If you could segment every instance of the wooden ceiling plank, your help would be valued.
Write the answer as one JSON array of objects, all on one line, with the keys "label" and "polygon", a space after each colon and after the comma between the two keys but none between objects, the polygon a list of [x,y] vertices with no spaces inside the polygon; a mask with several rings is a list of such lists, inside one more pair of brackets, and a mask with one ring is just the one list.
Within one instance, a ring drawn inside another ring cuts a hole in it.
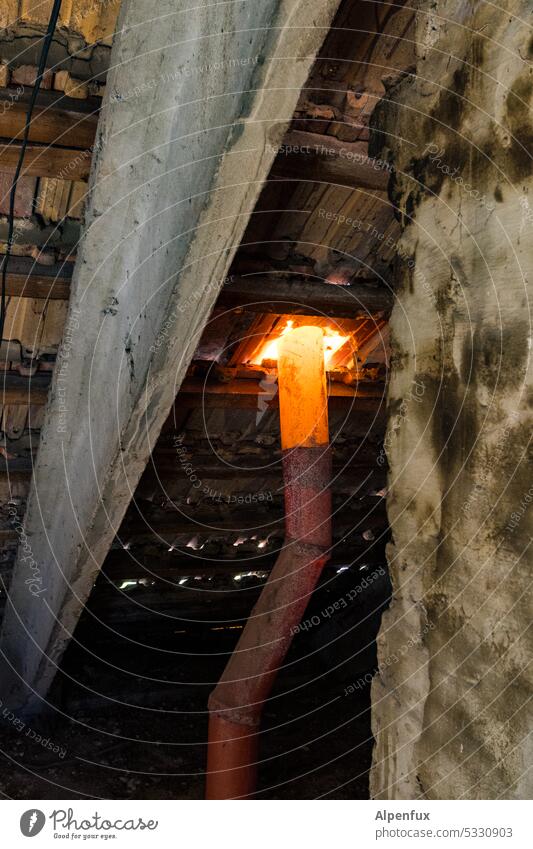
[{"label": "wooden ceiling plank", "polygon": [[[94,142],[101,103],[98,98],[90,98],[84,101],[66,97],[60,93],[49,91],[41,91],[38,96],[29,131],[29,141],[85,150],[92,149]],[[0,132],[3,138],[16,141],[22,141],[26,120],[26,116],[31,90],[25,88],[22,94],[15,100],[13,91],[8,88],[0,90],[0,105],[5,104]]]},{"label": "wooden ceiling plank", "polygon": [[[34,176],[77,181],[87,180],[89,175],[92,153],[90,149],[80,151],[76,149],[64,147],[44,146],[29,144],[26,149],[21,172],[23,176]],[[21,144],[17,142],[0,146],[0,172],[13,173],[17,166],[20,156]]]}]

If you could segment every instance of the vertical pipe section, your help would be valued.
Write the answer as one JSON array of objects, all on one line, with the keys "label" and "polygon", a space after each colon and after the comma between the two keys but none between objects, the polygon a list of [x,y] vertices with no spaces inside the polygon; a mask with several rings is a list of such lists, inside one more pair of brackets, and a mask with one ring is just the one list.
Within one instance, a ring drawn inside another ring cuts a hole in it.
[{"label": "vertical pipe section", "polygon": [[291,642],[295,627],[300,621],[322,570],[331,554],[331,498],[329,487],[331,475],[323,333],[319,327],[299,327],[289,331],[279,340],[278,373],[285,504],[285,543],[274,568],[230,658],[219,682],[209,699],[209,725],[206,798],[211,799],[245,798],[255,791],[258,747],[258,731],[264,702],[268,697]]}]

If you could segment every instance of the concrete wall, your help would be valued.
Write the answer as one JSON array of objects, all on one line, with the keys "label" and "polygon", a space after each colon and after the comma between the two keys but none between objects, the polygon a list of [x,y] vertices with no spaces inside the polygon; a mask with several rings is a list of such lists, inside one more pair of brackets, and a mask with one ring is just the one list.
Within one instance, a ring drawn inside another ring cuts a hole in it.
[{"label": "concrete wall", "polygon": [[419,4],[416,75],[399,82],[375,113],[373,147],[383,155],[388,150],[398,169],[392,194],[404,227],[399,260],[397,300],[391,322],[393,344],[387,446],[391,472],[388,508],[394,539],[388,550],[395,599],[382,622],[379,643],[381,671],[372,685],[373,725],[376,741],[370,789],[378,798],[531,798],[533,745],[525,738],[531,727],[531,575],[532,489],[530,448],[532,389],[530,348],[533,265],[533,113],[533,37],[528,22],[531,6],[523,0],[494,4],[425,0]]},{"label": "concrete wall", "polygon": [[62,353],[55,371],[25,523],[31,553],[21,550],[15,569],[0,644],[4,660],[1,681],[4,702],[25,709],[44,696],[176,394],[273,159],[275,150],[292,116],[297,98],[337,7],[337,0],[257,0],[188,7],[172,1],[125,0],[121,10],[95,150],[85,231],[78,255]]}]

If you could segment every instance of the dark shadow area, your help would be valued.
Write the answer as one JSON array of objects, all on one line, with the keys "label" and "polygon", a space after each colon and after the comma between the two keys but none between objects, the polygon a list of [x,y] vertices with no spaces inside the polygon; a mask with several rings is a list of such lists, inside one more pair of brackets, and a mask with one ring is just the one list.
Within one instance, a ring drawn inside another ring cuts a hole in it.
[{"label": "dark shadow area", "polygon": [[[101,576],[68,650],[53,687],[48,710],[38,720],[3,717],[1,793],[15,798],[203,798],[208,695],[218,678],[260,591],[261,582],[255,577],[223,578],[218,588],[216,579],[199,579],[180,586],[135,584],[120,590]],[[369,684],[376,665],[376,633],[391,591],[385,566],[359,569],[355,566],[344,571],[327,570],[315,592],[265,710],[260,743],[259,798],[367,798],[372,745]]]}]

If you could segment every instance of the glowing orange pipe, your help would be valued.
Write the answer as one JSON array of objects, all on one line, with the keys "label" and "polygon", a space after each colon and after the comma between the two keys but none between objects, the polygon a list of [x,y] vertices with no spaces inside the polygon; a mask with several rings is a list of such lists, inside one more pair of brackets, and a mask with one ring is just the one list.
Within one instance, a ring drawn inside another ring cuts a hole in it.
[{"label": "glowing orange pipe", "polygon": [[331,542],[331,496],[328,488],[331,477],[323,335],[321,328],[306,326],[292,329],[279,339],[278,376],[286,520],[285,544],[217,686],[209,698],[209,724],[206,798],[211,799],[245,798],[255,792],[259,724],[264,703],[271,691],[275,679],[322,570],[330,556]]}]

